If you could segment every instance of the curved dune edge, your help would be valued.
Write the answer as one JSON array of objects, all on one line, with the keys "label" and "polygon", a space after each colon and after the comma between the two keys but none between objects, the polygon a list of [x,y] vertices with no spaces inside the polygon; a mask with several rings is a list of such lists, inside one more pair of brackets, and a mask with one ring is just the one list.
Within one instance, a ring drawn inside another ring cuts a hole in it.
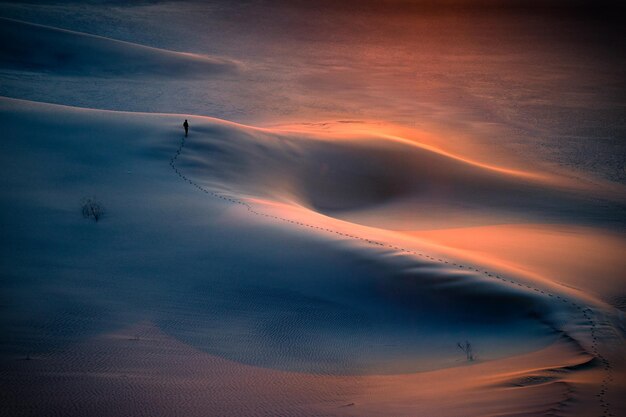
[{"label": "curved dune edge", "polygon": [[[359,228],[361,231],[360,226],[347,224],[346,222],[338,221],[323,215],[315,214],[316,220],[316,225],[320,225],[317,222],[317,218],[324,218],[328,219],[331,223],[333,230],[337,230],[334,227],[341,224],[343,228],[345,228],[343,233],[346,240],[352,240],[351,234],[352,236],[355,232],[355,228]],[[592,331],[592,338],[588,334],[589,328],[586,323],[582,323],[582,327],[579,330],[573,329],[572,334],[583,339],[583,344],[587,346],[587,349],[590,349],[588,344],[596,345],[596,338],[595,331]],[[429,251],[428,252],[424,251],[424,257],[428,260],[425,262],[431,262],[435,264],[441,263],[440,258],[437,258],[438,254],[433,253]],[[189,169],[193,172],[194,167],[193,160],[191,164],[185,159],[189,156],[185,155],[181,160],[183,169]],[[102,118],[103,121],[107,118],[106,114],[95,112],[91,114],[93,114],[96,118]],[[211,126],[209,125],[202,127],[198,122],[199,127],[198,131],[202,132],[202,129],[208,129],[209,134],[211,134]],[[170,121],[176,120],[179,118],[175,116],[166,116],[167,120],[163,123],[170,123]],[[596,313],[585,312],[584,317],[590,320],[591,315],[595,317]],[[139,127],[144,122],[139,120],[135,120],[130,123],[137,123]],[[504,285],[517,285],[515,280],[511,280],[509,284]],[[474,268],[471,273],[472,275],[475,272],[481,272],[475,267],[471,267]],[[293,227],[293,229],[304,230],[298,225]],[[243,198],[251,200],[250,196],[246,194]],[[171,151],[171,144],[166,146],[168,147],[167,152]],[[125,117],[134,118],[131,114],[126,114]],[[294,211],[296,216],[300,216],[302,213]],[[302,217],[298,220],[293,221],[302,223]],[[537,380],[542,381],[544,377],[537,377]],[[453,266],[459,266],[453,260]],[[153,116],[143,115],[149,117],[154,120]],[[288,204],[282,203],[283,206],[289,206]],[[205,177],[201,176],[201,180],[205,180]],[[304,220],[308,221],[312,218],[306,218]],[[257,203],[263,200],[262,199],[258,199]],[[366,234],[367,237],[371,239],[370,235]],[[32,104],[25,104],[28,106],[33,106]],[[371,228],[369,230],[373,231],[375,229]],[[604,332],[604,322],[602,325]],[[293,208],[289,207],[287,208],[290,210]],[[559,296],[558,300],[561,300],[561,297]],[[52,109],[57,107],[51,106]],[[593,342],[589,339],[593,338]],[[34,106],[38,106],[40,105],[35,104]],[[545,296],[537,296],[540,297],[547,297]],[[222,187],[226,189],[229,187]],[[51,115],[55,112],[51,112]],[[239,196],[235,197],[239,199]],[[309,234],[309,231],[305,232]],[[598,320],[594,318],[594,321]],[[391,248],[392,250],[395,248]],[[292,228],[291,226],[288,227]]]},{"label": "curved dune edge", "polygon": [[[455,250],[476,262],[488,264],[497,269],[508,268],[534,276],[536,280],[548,279],[565,286],[601,299],[617,308],[624,310],[623,301],[626,297],[623,291],[623,276],[622,271],[626,270],[626,261],[622,255],[626,250],[626,243],[620,234],[612,231],[571,225],[529,224],[511,224],[428,231],[404,232],[410,236]],[[603,279],[591,281],[587,278],[595,276]]]},{"label": "curved dune edge", "polygon": [[219,57],[212,57],[189,53],[171,51],[84,33],[0,17],[0,67],[16,71],[31,71],[62,75],[71,75],[81,77],[85,74],[98,77],[119,76],[192,77],[204,77],[231,73],[239,70],[241,66],[237,61]]},{"label": "curved dune edge", "polygon": [[301,134],[318,138],[326,138],[330,141],[360,139],[364,136],[378,137],[426,149],[475,166],[502,173],[544,182],[550,185],[578,190],[584,189],[589,192],[598,192],[610,198],[620,197],[622,201],[626,201],[626,190],[623,185],[598,178],[584,173],[542,164],[540,160],[530,161],[505,153],[495,155],[491,149],[478,145],[470,135],[448,130],[440,126],[408,127],[380,120],[357,119],[359,120],[327,120],[316,122],[287,123],[269,124],[269,128],[276,132]]},{"label": "curved dune edge", "polygon": [[241,195],[305,207],[328,216],[382,229],[403,230],[430,229],[498,224],[539,222],[584,224],[610,227],[620,222],[626,202],[618,195],[609,196],[609,189],[594,187],[549,173],[522,172],[480,163],[411,141],[373,133],[354,133],[350,135],[316,135],[311,133],[251,128],[199,118],[194,120],[195,140],[189,143],[191,154],[182,162],[189,173],[213,187],[232,190]]},{"label": "curved dune edge", "polygon": [[[443,416],[476,416],[508,414],[537,415],[552,413],[587,415],[595,410],[584,387],[590,384],[595,387],[593,368],[586,370],[591,358],[563,340],[536,352],[495,361],[431,372],[402,375],[348,377],[321,376],[272,370],[244,365],[202,352],[169,337],[148,321],[129,328],[95,337],[62,353],[5,363],[2,379],[14,381],[3,392],[4,402],[19,411],[19,397],[30,397],[33,412],[46,412],[41,406],[71,412],[71,404],[80,403],[81,413],[93,415],[132,415],[148,412],[152,415],[167,415],[174,412],[192,416],[209,415],[240,416],[255,415],[261,409],[288,416],[306,414],[377,416],[387,415],[410,416],[420,413]],[[95,396],[85,392],[108,392],[106,406]],[[55,382],[63,380],[63,390]]]}]

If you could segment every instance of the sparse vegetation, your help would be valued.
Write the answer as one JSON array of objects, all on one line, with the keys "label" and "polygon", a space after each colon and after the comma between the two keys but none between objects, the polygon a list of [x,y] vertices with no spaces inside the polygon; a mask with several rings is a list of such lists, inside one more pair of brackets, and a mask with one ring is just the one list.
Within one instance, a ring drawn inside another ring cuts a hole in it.
[{"label": "sparse vegetation", "polygon": [[99,201],[92,197],[88,197],[83,200],[82,211],[83,217],[88,219],[92,219],[97,223],[104,213],[104,207]]},{"label": "sparse vegetation", "polygon": [[465,343],[457,342],[457,347],[463,351],[465,353],[467,361],[474,361],[474,355],[472,349],[472,345],[468,342],[470,341],[465,341]]}]

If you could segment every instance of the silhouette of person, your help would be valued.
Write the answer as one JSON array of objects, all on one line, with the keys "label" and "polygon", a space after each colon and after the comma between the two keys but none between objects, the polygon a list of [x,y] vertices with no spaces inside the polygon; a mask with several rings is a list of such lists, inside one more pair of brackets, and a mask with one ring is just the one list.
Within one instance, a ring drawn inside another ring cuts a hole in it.
[{"label": "silhouette of person", "polygon": [[188,135],[189,125],[187,120],[186,118],[183,124],[183,125],[185,132],[185,137],[189,136]]}]

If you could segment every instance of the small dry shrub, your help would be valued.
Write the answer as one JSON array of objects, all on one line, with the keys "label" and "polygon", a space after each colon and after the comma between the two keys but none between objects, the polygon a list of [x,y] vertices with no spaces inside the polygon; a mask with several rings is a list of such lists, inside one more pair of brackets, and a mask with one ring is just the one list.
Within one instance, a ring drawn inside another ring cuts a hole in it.
[{"label": "small dry shrub", "polygon": [[458,344],[457,342],[457,347],[462,350],[465,354],[468,361],[474,361],[474,356],[472,348],[472,345],[467,340],[464,344],[460,342]]},{"label": "small dry shrub", "polygon": [[97,223],[104,213],[104,207],[99,201],[92,197],[88,197],[83,200],[82,210],[82,214],[84,218],[88,219],[92,219]]}]

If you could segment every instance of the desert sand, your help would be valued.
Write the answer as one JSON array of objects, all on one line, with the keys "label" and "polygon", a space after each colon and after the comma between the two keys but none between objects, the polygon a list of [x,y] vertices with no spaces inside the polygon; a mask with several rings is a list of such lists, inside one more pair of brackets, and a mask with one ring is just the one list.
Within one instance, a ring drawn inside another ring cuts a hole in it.
[{"label": "desert sand", "polygon": [[[462,137],[445,147],[445,127],[434,128],[435,118],[416,128],[373,120],[297,122],[279,117],[262,124],[176,111],[128,111],[113,100],[98,108],[88,100],[106,100],[108,86],[95,99],[84,84],[119,85],[149,105],[140,83],[162,86],[164,94],[179,87],[170,77],[227,84],[252,70],[242,57],[181,52],[24,20],[19,7],[5,7],[0,39],[20,39],[23,43],[1,43],[3,95],[0,99],[0,218],[2,234],[0,305],[0,414],[10,416],[570,416],[618,416],[626,413],[625,256],[624,212],[626,193],[623,183],[596,171],[509,152],[480,153],[491,144]],[[70,100],[60,88],[52,101],[49,90],[22,91],[28,80],[80,84]],[[105,214],[97,221],[81,216],[81,204],[87,196],[101,203]],[[192,129],[185,138],[181,124],[187,118]],[[458,347],[471,343],[471,357]]]}]

